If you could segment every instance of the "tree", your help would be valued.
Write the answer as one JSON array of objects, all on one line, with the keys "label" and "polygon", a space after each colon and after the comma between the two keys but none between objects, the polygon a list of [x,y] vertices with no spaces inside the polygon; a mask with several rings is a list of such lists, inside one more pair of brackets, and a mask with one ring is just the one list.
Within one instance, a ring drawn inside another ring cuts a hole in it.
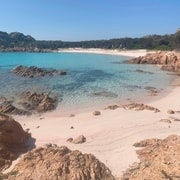
[{"label": "tree", "polygon": [[180,50],[180,28],[176,31],[175,36],[175,48],[179,50]]}]

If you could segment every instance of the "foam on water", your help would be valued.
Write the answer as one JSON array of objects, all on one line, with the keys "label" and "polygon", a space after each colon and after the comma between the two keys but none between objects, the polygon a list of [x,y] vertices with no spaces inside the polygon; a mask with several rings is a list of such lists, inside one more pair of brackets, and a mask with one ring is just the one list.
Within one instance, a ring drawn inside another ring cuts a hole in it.
[{"label": "foam on water", "polygon": [[[0,95],[10,97],[27,90],[51,92],[57,94],[62,101],[59,102],[59,108],[63,111],[73,109],[78,107],[85,108],[98,106],[104,104],[123,101],[128,98],[133,99],[147,95],[149,93],[144,88],[148,86],[152,86],[158,89],[165,88],[170,83],[172,76],[167,75],[166,72],[160,71],[158,67],[147,65],[131,65],[122,63],[123,61],[128,59],[128,57],[108,55],[72,53],[0,53]],[[18,65],[35,66],[45,68],[51,68],[67,70],[68,74],[65,76],[43,77],[31,79],[16,76],[10,70]],[[137,68],[147,72],[147,73],[136,72]]]}]

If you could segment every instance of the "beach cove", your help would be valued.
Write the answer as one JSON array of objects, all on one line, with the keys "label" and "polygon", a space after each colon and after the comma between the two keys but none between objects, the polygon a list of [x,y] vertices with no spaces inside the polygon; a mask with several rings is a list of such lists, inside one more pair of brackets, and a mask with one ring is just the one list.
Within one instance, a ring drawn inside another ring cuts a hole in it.
[{"label": "beach cove", "polygon": [[[78,112],[78,109],[72,116],[71,111],[63,116],[60,111],[56,110],[55,111],[39,115],[33,115],[29,117],[19,116],[15,116],[15,120],[19,122],[24,129],[29,129],[29,131],[36,140],[35,143],[37,147],[41,146],[48,143],[54,143],[60,146],[66,146],[73,150],[77,149],[85,153],[89,153],[93,154],[101,161],[109,167],[115,177],[121,177],[122,173],[134,162],[139,162],[136,152],[136,148],[132,146],[134,143],[147,138],[164,138],[172,134],[179,134],[180,126],[179,121],[174,121],[180,118],[179,110],[180,102],[176,100],[179,99],[179,78],[177,78],[169,84],[167,89],[162,90],[157,96],[151,96],[147,102],[148,95],[144,98],[135,99],[127,101],[129,103],[135,102],[147,104],[160,110],[161,111],[156,113],[148,110],[141,111],[129,110],[120,107],[114,110],[109,109],[105,109],[109,104],[104,103],[103,105],[94,107]],[[83,134],[86,138],[86,142],[82,144],[73,144],[67,141],[67,139],[79,137],[78,136]],[[98,116],[94,116],[93,113],[96,109],[102,113]],[[166,112],[172,108],[176,113],[171,115]],[[115,101],[115,103],[110,105],[122,105],[122,101]],[[160,121],[163,119],[170,119],[171,123]]]}]

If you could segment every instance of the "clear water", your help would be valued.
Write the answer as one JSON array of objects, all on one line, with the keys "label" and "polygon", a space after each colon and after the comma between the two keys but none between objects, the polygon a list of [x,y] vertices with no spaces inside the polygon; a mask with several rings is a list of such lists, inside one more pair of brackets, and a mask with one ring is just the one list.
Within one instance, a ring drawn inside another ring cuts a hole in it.
[{"label": "clear water", "polygon": [[[152,86],[159,89],[164,88],[170,83],[172,77],[167,75],[164,71],[160,71],[158,67],[145,65],[131,65],[121,63],[130,58],[122,56],[76,53],[0,53],[0,96],[6,96],[10,97],[27,90],[42,91],[51,92],[57,94],[62,101],[59,102],[58,108],[62,110],[70,110],[79,107],[82,109],[85,108],[98,106],[103,104],[107,104],[124,101],[128,98],[133,99],[140,97],[147,96],[148,92],[144,88],[147,86]],[[68,75],[64,76],[44,77],[31,79],[17,76],[12,73],[12,69],[18,65],[35,66],[45,68],[51,68],[67,70]],[[142,73],[136,72],[136,69],[140,69],[146,71],[153,73]],[[99,96],[94,96],[93,93],[100,93],[102,92],[106,94]]]}]

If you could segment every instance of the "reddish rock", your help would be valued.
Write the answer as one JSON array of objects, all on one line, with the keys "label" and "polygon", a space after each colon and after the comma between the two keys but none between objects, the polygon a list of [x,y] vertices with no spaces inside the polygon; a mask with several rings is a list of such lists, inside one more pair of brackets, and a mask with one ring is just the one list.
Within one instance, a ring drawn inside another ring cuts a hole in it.
[{"label": "reddish rock", "polygon": [[90,154],[82,154],[79,150],[72,151],[66,147],[62,146],[63,147],[59,147],[52,145],[48,145],[48,146],[35,149],[29,152],[19,161],[15,167],[8,176],[8,180],[23,180],[27,179],[42,180],[48,180],[52,179],[53,180],[57,179],[66,180],[115,180],[110,171],[107,167],[94,156]]},{"label": "reddish rock", "polygon": [[146,180],[144,179],[151,180],[162,180],[167,179],[178,180],[180,176],[180,171],[179,166],[180,158],[179,154],[180,150],[180,136],[174,135],[172,135],[167,137],[167,138],[163,140],[159,139],[149,139],[138,142],[140,143],[135,143],[134,146],[139,147],[144,147],[143,149],[137,150],[137,153],[140,160],[140,163],[136,163],[131,166],[123,175],[122,180],[139,180],[141,179]]},{"label": "reddish rock", "polygon": [[159,51],[161,52],[151,53],[147,54],[147,55],[132,59],[129,61],[128,62],[128,63],[139,64],[152,64],[161,65],[162,70],[171,71],[179,74],[180,72],[180,53],[173,52]]},{"label": "reddish rock", "polygon": [[77,144],[81,144],[85,142],[86,142],[86,137],[85,137],[82,135],[79,136],[72,141],[72,143]]},{"label": "reddish rock", "polygon": [[18,157],[19,153],[25,150],[25,144],[28,138],[29,138],[29,134],[23,130],[23,129],[20,124],[13,119],[11,117],[0,113],[0,171],[10,166],[13,160],[14,160]]}]

